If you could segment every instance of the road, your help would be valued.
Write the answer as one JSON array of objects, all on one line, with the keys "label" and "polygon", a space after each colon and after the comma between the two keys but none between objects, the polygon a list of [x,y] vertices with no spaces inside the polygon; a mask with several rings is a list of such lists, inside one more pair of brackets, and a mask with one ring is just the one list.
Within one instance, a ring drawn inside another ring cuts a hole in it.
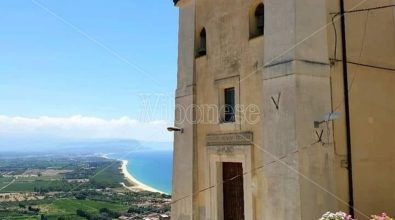
[{"label": "road", "polygon": [[16,179],[13,179],[10,183],[5,186],[1,188],[0,187],[0,192],[5,189],[16,181]]}]

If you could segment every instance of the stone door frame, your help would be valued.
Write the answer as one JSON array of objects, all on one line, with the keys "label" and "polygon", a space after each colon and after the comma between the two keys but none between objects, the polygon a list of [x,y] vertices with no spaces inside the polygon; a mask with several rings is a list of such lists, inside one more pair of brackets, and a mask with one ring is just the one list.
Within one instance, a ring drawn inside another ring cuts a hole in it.
[{"label": "stone door frame", "polygon": [[209,181],[209,186],[214,186],[209,192],[209,196],[206,197],[207,218],[214,220],[223,220],[223,207],[222,168],[222,162],[237,162],[242,164],[243,171],[244,177],[243,175],[244,201],[244,210],[245,220],[253,220],[253,208],[252,189],[251,160],[252,145],[226,145],[224,146],[207,146],[208,160],[208,168],[206,171],[206,176]]}]

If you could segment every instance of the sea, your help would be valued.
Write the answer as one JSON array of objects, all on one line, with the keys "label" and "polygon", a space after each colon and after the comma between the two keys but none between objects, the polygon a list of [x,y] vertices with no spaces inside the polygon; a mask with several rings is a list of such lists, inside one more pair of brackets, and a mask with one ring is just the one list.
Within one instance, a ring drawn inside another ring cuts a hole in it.
[{"label": "sea", "polygon": [[128,172],[138,180],[144,184],[152,187],[168,194],[172,194],[172,171],[173,151],[167,150],[168,151],[149,150],[145,151],[136,151],[125,153],[114,153],[107,156],[114,159],[124,160],[128,160]]}]

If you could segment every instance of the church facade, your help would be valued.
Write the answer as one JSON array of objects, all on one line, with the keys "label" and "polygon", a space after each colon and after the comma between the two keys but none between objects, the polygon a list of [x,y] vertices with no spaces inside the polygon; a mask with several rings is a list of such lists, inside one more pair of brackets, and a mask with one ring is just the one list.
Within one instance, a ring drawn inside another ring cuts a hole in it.
[{"label": "church facade", "polygon": [[394,0],[226,0],[173,0],[179,10],[179,41],[175,125],[179,130],[175,131],[174,152],[172,219],[223,219],[227,220],[236,219],[292,219],[315,220],[328,211],[338,211],[353,212],[357,219],[369,219],[370,215],[385,212],[395,216],[395,13]]}]

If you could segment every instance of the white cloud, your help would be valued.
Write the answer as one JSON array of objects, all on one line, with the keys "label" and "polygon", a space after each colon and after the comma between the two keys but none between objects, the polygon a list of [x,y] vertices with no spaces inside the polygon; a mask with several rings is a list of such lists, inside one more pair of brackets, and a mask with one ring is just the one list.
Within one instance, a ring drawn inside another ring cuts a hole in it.
[{"label": "white cloud", "polygon": [[143,122],[127,117],[123,117],[109,120],[95,117],[88,117],[79,115],[68,117],[49,117],[45,116],[34,118],[4,116],[0,115],[0,135],[4,137],[39,137],[62,138],[75,138],[79,139],[84,138],[112,138],[133,139],[145,141],[172,141],[172,134],[167,131],[166,129],[171,123],[164,121],[157,121]]}]

